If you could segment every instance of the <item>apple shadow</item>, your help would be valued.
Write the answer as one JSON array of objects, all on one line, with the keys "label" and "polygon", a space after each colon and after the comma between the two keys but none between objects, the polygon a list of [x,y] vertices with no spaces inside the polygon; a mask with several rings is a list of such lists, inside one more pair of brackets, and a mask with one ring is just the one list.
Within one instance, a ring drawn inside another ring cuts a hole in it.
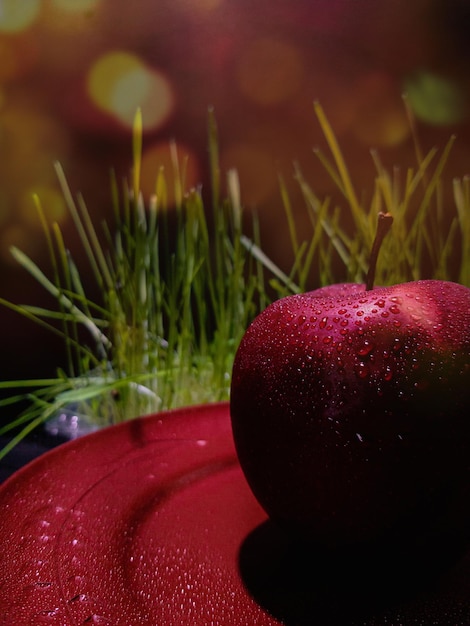
[{"label": "apple shadow", "polygon": [[385,550],[379,548],[369,551],[357,548],[334,552],[323,550],[318,547],[289,539],[275,524],[268,520],[253,530],[245,539],[239,550],[239,571],[246,589],[258,604],[271,615],[287,626],[324,626],[364,624],[372,618],[374,624],[383,623],[374,620],[387,613],[405,607],[419,597],[419,603],[426,604],[426,598],[433,597],[443,575],[462,557],[462,546],[449,542],[440,550],[419,550],[413,557],[396,547]]}]

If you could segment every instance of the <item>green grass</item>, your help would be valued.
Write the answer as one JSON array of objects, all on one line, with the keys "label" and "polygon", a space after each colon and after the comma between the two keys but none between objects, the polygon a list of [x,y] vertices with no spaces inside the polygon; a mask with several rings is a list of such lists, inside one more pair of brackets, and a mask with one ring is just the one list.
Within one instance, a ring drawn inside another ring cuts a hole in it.
[{"label": "green grass", "polygon": [[[280,188],[294,259],[292,268],[280,269],[264,254],[256,216],[251,216],[250,237],[244,231],[243,194],[235,171],[219,172],[217,128],[213,114],[209,114],[208,137],[211,178],[210,201],[204,200],[201,189],[186,189],[185,162],[172,144],[172,170],[155,172],[155,195],[143,199],[140,190],[142,123],[137,113],[133,137],[133,171],[130,180],[121,183],[111,178],[112,219],[98,226],[93,223],[83,197],[73,197],[60,164],[56,164],[58,180],[89,265],[89,273],[99,289],[100,301],[91,301],[58,225],[46,223],[40,197],[34,198],[53,266],[49,277],[17,247],[10,250],[18,263],[54,297],[57,305],[54,310],[8,302],[0,298],[1,303],[63,338],[68,367],[51,380],[0,382],[0,388],[12,389],[12,395],[1,402],[9,406],[28,399],[28,407],[19,417],[0,427],[0,434],[15,433],[10,443],[0,451],[0,459],[37,426],[69,405],[101,426],[169,408],[229,399],[231,368],[237,346],[250,320],[274,298],[305,290],[312,281],[320,285],[346,280],[364,281],[379,210],[392,212],[394,219],[393,234],[384,241],[375,283],[388,284],[426,277],[453,279],[470,286],[470,179],[453,180],[454,205],[450,216],[442,208],[443,173],[454,140],[453,136],[440,154],[435,148],[423,156],[417,143],[417,168],[390,172],[383,167],[378,153],[371,152],[376,172],[367,206],[355,189],[336,137],[319,103],[314,106],[329,152],[314,151],[340,193],[341,200],[334,204],[330,198],[319,198],[298,165],[294,165],[294,178],[299,185],[311,223],[309,238],[300,237],[287,185],[281,178]],[[176,201],[171,220],[166,200],[170,184]],[[451,251],[460,250],[459,270],[451,268]]]}]

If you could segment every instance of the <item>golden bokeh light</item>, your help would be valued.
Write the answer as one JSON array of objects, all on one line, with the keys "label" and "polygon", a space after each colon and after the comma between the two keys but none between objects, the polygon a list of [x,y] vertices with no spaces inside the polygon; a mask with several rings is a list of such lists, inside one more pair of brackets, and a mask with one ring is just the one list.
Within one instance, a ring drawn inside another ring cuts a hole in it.
[{"label": "golden bokeh light", "polygon": [[259,105],[266,106],[279,105],[292,97],[299,91],[303,79],[304,69],[302,57],[298,49],[291,43],[278,39],[266,37],[260,37],[249,44],[241,53],[237,68],[237,79],[238,87],[245,97]]},{"label": "golden bokeh light", "polygon": [[140,108],[142,112],[144,130],[154,130],[163,124],[169,116],[174,106],[174,95],[170,84],[164,75],[149,67],[136,55],[123,51],[113,51],[102,56],[92,65],[87,78],[87,86],[88,94],[93,103],[101,110],[112,116],[125,126],[132,127],[136,112]]},{"label": "golden bokeh light", "polygon": [[41,0],[0,0],[0,32],[11,33],[17,33],[27,29],[36,21],[41,9]]},{"label": "golden bokeh light", "polygon": [[[156,193],[156,183],[159,172],[163,170],[166,183],[166,200],[168,207],[174,207],[176,198],[175,185],[181,177],[183,193],[200,183],[200,170],[197,157],[193,151],[184,144],[161,141],[150,146],[143,152],[141,167],[141,190],[146,201]],[[174,170],[178,168],[179,172]]]},{"label": "golden bokeh light", "polygon": [[41,221],[38,218],[38,214],[34,196],[36,195],[40,203],[41,208],[48,223],[56,222],[60,224],[68,217],[68,213],[63,193],[54,186],[42,184],[40,186],[25,190],[20,198],[18,203],[19,209],[18,216],[24,225],[31,229],[38,230],[42,229]]}]

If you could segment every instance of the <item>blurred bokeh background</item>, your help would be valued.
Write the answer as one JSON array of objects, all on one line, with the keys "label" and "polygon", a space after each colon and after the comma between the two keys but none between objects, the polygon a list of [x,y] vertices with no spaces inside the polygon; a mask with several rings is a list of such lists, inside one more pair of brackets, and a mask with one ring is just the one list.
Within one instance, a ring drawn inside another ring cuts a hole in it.
[{"label": "blurred bokeh background", "polygon": [[[423,149],[444,147],[452,132],[458,136],[447,167],[448,177],[470,175],[469,65],[470,59],[470,3],[462,0],[185,0],[0,0],[0,295],[8,300],[40,304],[47,300],[39,286],[13,260],[8,248],[14,243],[47,269],[47,248],[32,200],[32,193],[39,194],[48,218],[59,223],[74,256],[81,251],[59,190],[53,164],[60,160],[73,192],[81,192],[97,222],[110,216],[110,169],[125,177],[132,167],[131,130],[136,107],[142,108],[144,126],[143,189],[147,195],[153,191],[157,169],[168,161],[169,140],[175,140],[179,155],[188,158],[187,185],[208,184],[207,110],[213,106],[218,124],[222,170],[238,168],[244,206],[260,214],[263,248],[286,269],[291,261],[277,176],[282,173],[291,192],[294,208],[299,197],[298,221],[301,225],[304,210],[293,174],[293,161],[297,161],[319,196],[337,193],[333,184],[311,150],[324,142],[311,103],[319,99],[337,134],[358,192],[371,195],[374,175],[370,147],[378,148],[384,165],[415,166],[415,149],[402,96],[406,91]],[[63,358],[61,343],[30,322],[0,307],[0,380],[53,375]]]}]

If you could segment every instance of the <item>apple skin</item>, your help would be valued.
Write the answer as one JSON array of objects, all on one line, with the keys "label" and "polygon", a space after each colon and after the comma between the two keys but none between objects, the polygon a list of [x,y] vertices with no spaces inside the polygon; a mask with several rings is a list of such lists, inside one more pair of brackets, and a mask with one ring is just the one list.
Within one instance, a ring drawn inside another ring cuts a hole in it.
[{"label": "apple skin", "polygon": [[426,546],[457,539],[466,545],[470,521],[470,289],[455,283],[431,279],[366,290],[364,285],[350,283],[334,285],[303,294],[286,297],[271,304],[252,322],[241,342],[234,361],[230,405],[233,434],[239,461],[252,491],[271,519],[292,534],[324,547],[361,546]]}]

